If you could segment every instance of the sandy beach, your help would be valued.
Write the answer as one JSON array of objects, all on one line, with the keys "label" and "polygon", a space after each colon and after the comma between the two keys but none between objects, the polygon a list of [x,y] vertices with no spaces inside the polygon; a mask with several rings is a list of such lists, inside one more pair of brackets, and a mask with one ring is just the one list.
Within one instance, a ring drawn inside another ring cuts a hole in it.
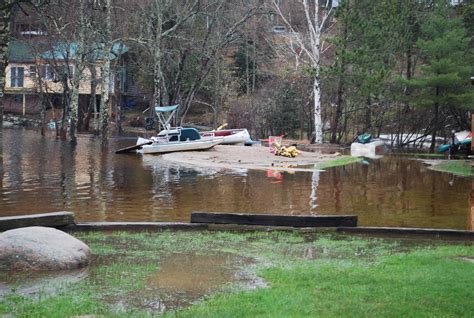
[{"label": "sandy beach", "polygon": [[194,165],[204,167],[208,167],[228,169],[251,169],[297,171],[314,171],[313,165],[322,162],[337,158],[340,154],[323,154],[319,152],[301,152],[296,158],[288,158],[280,156],[276,156],[270,152],[269,148],[263,146],[255,147],[228,145],[218,145],[211,149],[206,151],[175,152],[162,155],[161,158],[168,161],[190,165]]}]

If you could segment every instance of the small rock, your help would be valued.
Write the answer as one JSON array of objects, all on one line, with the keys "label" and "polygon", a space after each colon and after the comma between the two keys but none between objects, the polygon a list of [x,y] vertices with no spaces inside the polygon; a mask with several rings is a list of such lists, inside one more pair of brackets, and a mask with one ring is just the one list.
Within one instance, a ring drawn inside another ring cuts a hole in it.
[{"label": "small rock", "polygon": [[26,227],[7,231],[0,234],[0,270],[13,270],[17,271],[26,270],[38,271],[47,270],[60,270],[78,268],[83,267],[89,264],[91,256],[91,252],[88,246],[84,243],[68,234],[54,228],[40,227]]}]

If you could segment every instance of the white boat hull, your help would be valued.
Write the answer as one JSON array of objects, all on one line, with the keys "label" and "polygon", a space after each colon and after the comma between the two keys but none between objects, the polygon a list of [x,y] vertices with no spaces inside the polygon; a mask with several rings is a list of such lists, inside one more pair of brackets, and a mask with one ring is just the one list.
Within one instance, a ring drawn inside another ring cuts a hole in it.
[{"label": "white boat hull", "polygon": [[211,131],[201,132],[201,135],[205,137],[208,136],[212,136],[212,135],[219,138],[223,138],[223,140],[222,144],[228,144],[226,145],[235,144],[242,144],[246,142],[251,139],[249,133],[247,129],[226,129],[228,130],[223,130]]},{"label": "white boat hull", "polygon": [[[210,139],[204,138],[203,139],[191,141],[167,142],[154,142],[148,145],[143,145],[137,152],[145,154],[156,154],[174,152],[185,151],[189,151],[206,150],[211,148],[217,145],[222,143],[223,139],[221,138],[214,138]],[[153,140],[149,139],[139,138],[136,144],[142,144]]]}]

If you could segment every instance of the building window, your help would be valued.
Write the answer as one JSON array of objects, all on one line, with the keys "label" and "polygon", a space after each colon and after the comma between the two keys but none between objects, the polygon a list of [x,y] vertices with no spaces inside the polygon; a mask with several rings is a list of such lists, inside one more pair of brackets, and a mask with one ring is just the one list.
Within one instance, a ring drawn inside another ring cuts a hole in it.
[{"label": "building window", "polygon": [[13,87],[23,87],[24,83],[24,68],[22,67],[11,67],[11,72],[10,81],[11,79],[10,86]]},{"label": "building window", "polygon": [[35,77],[36,79],[37,71],[36,66],[33,65],[29,67],[29,74],[30,78],[34,79]]},{"label": "building window", "polygon": [[54,72],[53,73],[53,68],[49,65],[43,65],[39,67],[40,77],[44,80],[53,80]]},{"label": "building window", "polygon": [[62,78],[65,74],[68,78],[72,78],[72,77],[74,73],[74,66],[70,65],[69,69],[64,65],[59,65],[55,66],[49,65],[44,65],[39,67],[40,75],[43,80],[56,81],[61,81]]}]

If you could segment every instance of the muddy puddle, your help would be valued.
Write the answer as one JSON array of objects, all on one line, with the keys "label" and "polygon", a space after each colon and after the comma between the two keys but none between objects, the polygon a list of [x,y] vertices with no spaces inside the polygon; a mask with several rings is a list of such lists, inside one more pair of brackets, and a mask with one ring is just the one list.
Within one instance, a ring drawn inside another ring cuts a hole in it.
[{"label": "muddy puddle", "polygon": [[[148,310],[152,312],[162,312],[185,307],[190,305],[220,291],[241,290],[249,290],[268,287],[265,282],[254,274],[255,264],[252,259],[240,257],[234,254],[222,253],[211,255],[203,255],[192,253],[178,253],[162,256],[153,266],[158,268],[145,276],[140,283],[141,288],[130,292],[122,292],[114,289],[103,275],[107,270],[107,266],[112,266],[115,262],[105,265],[97,260],[86,269],[58,272],[51,272],[0,273],[0,298],[10,294],[36,298],[52,297],[63,292],[67,293],[69,289],[77,287],[79,282],[84,283],[78,287],[82,290],[97,289],[99,293],[103,293],[101,300],[109,305],[115,312],[125,312],[135,309]],[[117,265],[122,261],[116,258]],[[98,269],[102,266],[102,270]]]},{"label": "muddy puddle", "polygon": [[242,291],[267,286],[264,281],[253,273],[254,264],[251,259],[242,258],[232,254],[222,253],[215,255],[202,255],[190,253],[184,254],[173,254],[163,257],[159,262],[159,270],[148,275],[145,280],[145,287],[138,291],[128,294],[124,297],[109,297],[106,301],[110,302],[114,308],[120,311],[135,308],[162,312],[188,306],[213,294],[220,291],[228,291],[235,287]]}]

